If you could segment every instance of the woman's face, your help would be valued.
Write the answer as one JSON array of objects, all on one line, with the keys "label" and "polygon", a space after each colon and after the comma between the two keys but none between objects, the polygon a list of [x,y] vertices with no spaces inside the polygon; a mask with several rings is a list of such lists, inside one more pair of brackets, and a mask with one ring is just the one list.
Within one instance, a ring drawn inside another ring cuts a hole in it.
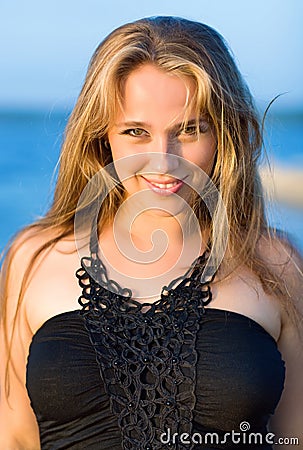
[{"label": "woman's face", "polygon": [[[194,111],[186,112],[186,107],[190,101],[194,92],[194,82],[188,77],[179,78],[175,75],[169,74],[150,64],[146,64],[135,70],[129,75],[125,82],[123,96],[123,104],[108,133],[108,138],[111,149],[113,161],[120,179],[125,187],[128,197],[147,190],[149,202],[154,198],[157,204],[170,200],[178,196],[185,197],[186,185],[190,183],[193,167],[197,167],[209,175],[213,166],[216,148],[216,144],[211,127],[206,117],[201,116],[199,129],[196,128],[196,117]],[[184,122],[186,117],[188,121],[184,129]]]}]

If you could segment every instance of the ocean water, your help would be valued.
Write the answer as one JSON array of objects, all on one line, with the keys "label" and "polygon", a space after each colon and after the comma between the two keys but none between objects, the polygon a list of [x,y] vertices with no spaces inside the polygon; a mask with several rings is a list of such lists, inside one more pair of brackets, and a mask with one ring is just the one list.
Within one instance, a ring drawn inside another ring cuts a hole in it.
[{"label": "ocean water", "polygon": [[[11,237],[21,228],[45,213],[51,202],[54,184],[54,172],[58,159],[64,131],[67,122],[69,111],[6,111],[0,111],[0,212],[1,216],[0,235],[0,252]],[[269,159],[283,167],[294,167],[303,169],[303,113],[281,113],[277,115],[270,115],[267,120],[265,139],[265,145]],[[295,242],[303,251],[303,209],[296,208],[276,203],[271,209],[270,215],[272,223],[289,232]]]}]

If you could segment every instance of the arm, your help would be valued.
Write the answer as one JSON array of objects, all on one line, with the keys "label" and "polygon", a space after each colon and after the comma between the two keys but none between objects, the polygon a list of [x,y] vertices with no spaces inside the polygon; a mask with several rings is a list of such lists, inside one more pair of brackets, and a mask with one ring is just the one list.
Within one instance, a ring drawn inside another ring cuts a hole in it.
[{"label": "arm", "polygon": [[[27,355],[32,335],[26,321],[24,305],[20,307],[17,318],[11,350],[11,363],[9,366],[9,395],[6,388],[6,370],[8,355],[8,350],[5,344],[4,322],[6,323],[8,339],[13,331],[13,322],[16,311],[21,284],[26,264],[32,254],[24,243],[16,252],[13,258],[11,266],[7,274],[7,290],[6,307],[2,304],[1,309],[0,348],[0,384],[1,391],[0,402],[0,448],[7,450],[36,450],[40,449],[38,426],[30,404],[25,385]],[[6,264],[5,262],[1,275],[1,294],[3,293],[5,278]],[[4,313],[7,319],[4,321]]]},{"label": "arm", "polygon": [[292,448],[303,449],[303,344],[292,324],[289,321],[283,325],[281,336],[278,343],[279,349],[285,362],[286,368],[286,376],[284,390],[276,412],[271,422],[271,429],[275,434],[277,438],[282,437],[295,438],[299,438],[299,445],[292,447],[291,445],[277,446],[277,449],[283,449]]},{"label": "arm", "polygon": [[286,285],[291,300],[295,305],[297,312],[297,318],[296,323],[291,318],[287,307],[282,309],[282,328],[280,337],[278,343],[278,347],[285,362],[286,370],[286,376],[284,390],[275,414],[271,422],[271,431],[275,433],[276,439],[280,438],[299,438],[299,444],[280,445],[274,446],[278,449],[287,449],[292,448],[303,449],[303,298],[302,294],[303,290],[302,259],[298,253],[287,244],[281,244],[279,252],[279,261],[285,261],[287,256],[287,262],[283,268],[282,275]]}]

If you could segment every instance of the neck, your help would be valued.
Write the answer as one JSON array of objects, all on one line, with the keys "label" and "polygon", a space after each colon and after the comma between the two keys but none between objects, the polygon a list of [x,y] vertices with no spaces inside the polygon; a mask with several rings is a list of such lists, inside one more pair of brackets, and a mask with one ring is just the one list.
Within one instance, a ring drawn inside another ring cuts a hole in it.
[{"label": "neck", "polygon": [[122,209],[115,218],[114,225],[115,235],[121,234],[123,236],[129,236],[132,240],[135,246],[142,251],[149,251],[155,244],[162,244],[166,241],[167,245],[172,246],[182,246],[186,240],[191,238],[194,235],[201,234],[200,226],[197,221],[189,220],[184,211],[174,216],[158,210],[150,210],[141,212],[137,214],[132,213],[126,209]]},{"label": "neck", "polygon": [[157,210],[144,211],[136,216],[128,214],[121,207],[113,222],[102,229],[100,236],[100,256],[107,269],[109,278],[113,279],[123,286],[130,287],[135,297],[145,296],[147,298],[154,296],[159,297],[162,287],[184,274],[189,268],[195,259],[204,252],[208,236],[206,231],[201,234],[200,227],[189,230],[188,221],[184,215],[166,216]]}]

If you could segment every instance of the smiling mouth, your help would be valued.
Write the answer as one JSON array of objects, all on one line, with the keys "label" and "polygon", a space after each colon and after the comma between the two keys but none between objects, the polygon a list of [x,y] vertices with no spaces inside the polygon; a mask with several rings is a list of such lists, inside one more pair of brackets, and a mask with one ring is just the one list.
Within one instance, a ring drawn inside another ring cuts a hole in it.
[{"label": "smiling mouth", "polygon": [[142,176],[142,177],[145,181],[150,189],[158,194],[163,195],[169,195],[175,193],[183,186],[184,182],[185,181],[179,180],[170,180],[163,182],[164,181],[159,182],[154,180],[150,180]]}]

